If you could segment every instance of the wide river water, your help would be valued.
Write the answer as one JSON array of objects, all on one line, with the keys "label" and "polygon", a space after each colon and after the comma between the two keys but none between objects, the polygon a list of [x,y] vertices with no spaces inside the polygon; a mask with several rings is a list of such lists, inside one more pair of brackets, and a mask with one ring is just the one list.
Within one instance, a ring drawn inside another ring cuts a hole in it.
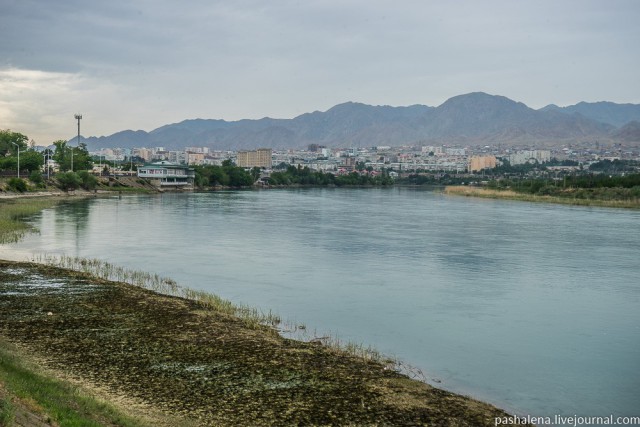
[{"label": "wide river water", "polygon": [[32,221],[42,231],[11,247],[16,249],[102,259],[132,269],[149,271],[174,278],[184,286],[210,291],[233,301],[271,310],[295,323],[304,323],[310,333],[320,336],[328,332],[342,339],[368,344],[423,371],[431,384],[488,401],[519,415],[544,416],[640,416],[640,212],[446,196],[437,192],[397,188],[391,189],[309,189],[122,196],[75,201],[44,212]]}]

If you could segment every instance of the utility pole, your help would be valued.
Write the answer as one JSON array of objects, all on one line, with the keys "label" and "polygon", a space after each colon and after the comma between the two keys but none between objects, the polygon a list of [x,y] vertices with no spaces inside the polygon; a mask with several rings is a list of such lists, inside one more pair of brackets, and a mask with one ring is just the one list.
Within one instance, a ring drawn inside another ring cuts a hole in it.
[{"label": "utility pole", "polygon": [[17,177],[20,178],[20,146],[16,143],[12,141],[10,141],[11,143],[17,147]]},{"label": "utility pole", "polygon": [[[82,115],[80,114],[75,114],[75,116],[74,116],[78,123],[78,129],[77,144],[79,148],[80,134],[80,120],[82,119]],[[71,172],[73,172],[73,147],[71,147]]]},{"label": "utility pole", "polygon": [[43,154],[45,161],[45,166],[47,173],[47,181],[50,177],[49,164],[48,160],[50,159],[50,154],[49,149],[46,149],[43,153]]}]

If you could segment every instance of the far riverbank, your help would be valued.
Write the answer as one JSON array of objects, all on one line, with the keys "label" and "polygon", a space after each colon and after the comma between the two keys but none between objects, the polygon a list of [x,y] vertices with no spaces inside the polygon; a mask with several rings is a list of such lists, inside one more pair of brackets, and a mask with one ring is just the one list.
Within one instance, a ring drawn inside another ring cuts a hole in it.
[{"label": "far riverbank", "polygon": [[481,187],[469,186],[446,186],[443,191],[444,194],[460,196],[499,199],[544,203],[550,203],[581,206],[589,206],[619,208],[634,209],[640,209],[640,198],[621,199],[617,198],[604,199],[588,198],[584,195],[584,189],[569,189],[565,191],[562,197],[558,196],[531,194],[518,192],[511,190],[500,190]]}]

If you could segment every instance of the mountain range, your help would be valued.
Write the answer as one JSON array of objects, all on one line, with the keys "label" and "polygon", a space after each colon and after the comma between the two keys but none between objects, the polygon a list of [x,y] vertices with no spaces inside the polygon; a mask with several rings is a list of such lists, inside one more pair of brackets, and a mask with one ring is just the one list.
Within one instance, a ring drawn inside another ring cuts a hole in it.
[{"label": "mountain range", "polygon": [[271,119],[229,121],[212,119],[193,119],[163,126],[150,132],[126,130],[108,136],[81,138],[87,145],[90,151],[110,147],[164,147],[170,150],[183,149],[190,146],[208,147],[214,150],[234,150],[264,147],[276,148],[304,148],[311,144],[333,147],[355,147],[450,144],[474,146],[487,144],[552,146],[567,143],[591,142],[640,144],[640,104],[618,104],[610,102],[581,103],[565,107],[552,105],[536,110],[505,97],[476,92],[452,97],[438,107],[416,105],[404,107],[376,106],[350,102],[337,105],[326,111],[306,113],[291,119]]}]

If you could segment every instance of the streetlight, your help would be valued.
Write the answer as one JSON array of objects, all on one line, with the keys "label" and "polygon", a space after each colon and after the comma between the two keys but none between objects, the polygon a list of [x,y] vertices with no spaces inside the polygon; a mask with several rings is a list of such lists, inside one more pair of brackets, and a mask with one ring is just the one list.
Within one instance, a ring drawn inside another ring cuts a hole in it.
[{"label": "streetlight", "polygon": [[17,147],[17,177],[20,178],[20,155],[19,157],[20,151],[20,146],[16,143],[12,141],[9,141]]},{"label": "streetlight", "polygon": [[[80,114],[75,114],[75,118],[78,122],[78,131],[77,144],[79,147],[80,135],[80,120],[82,119],[82,115]],[[71,172],[73,172],[73,147],[71,147]]]},{"label": "streetlight", "polygon": [[42,153],[45,159],[45,166],[47,173],[47,179],[51,178],[50,177],[50,173],[49,168],[48,159],[50,159],[50,154],[48,149]]}]

